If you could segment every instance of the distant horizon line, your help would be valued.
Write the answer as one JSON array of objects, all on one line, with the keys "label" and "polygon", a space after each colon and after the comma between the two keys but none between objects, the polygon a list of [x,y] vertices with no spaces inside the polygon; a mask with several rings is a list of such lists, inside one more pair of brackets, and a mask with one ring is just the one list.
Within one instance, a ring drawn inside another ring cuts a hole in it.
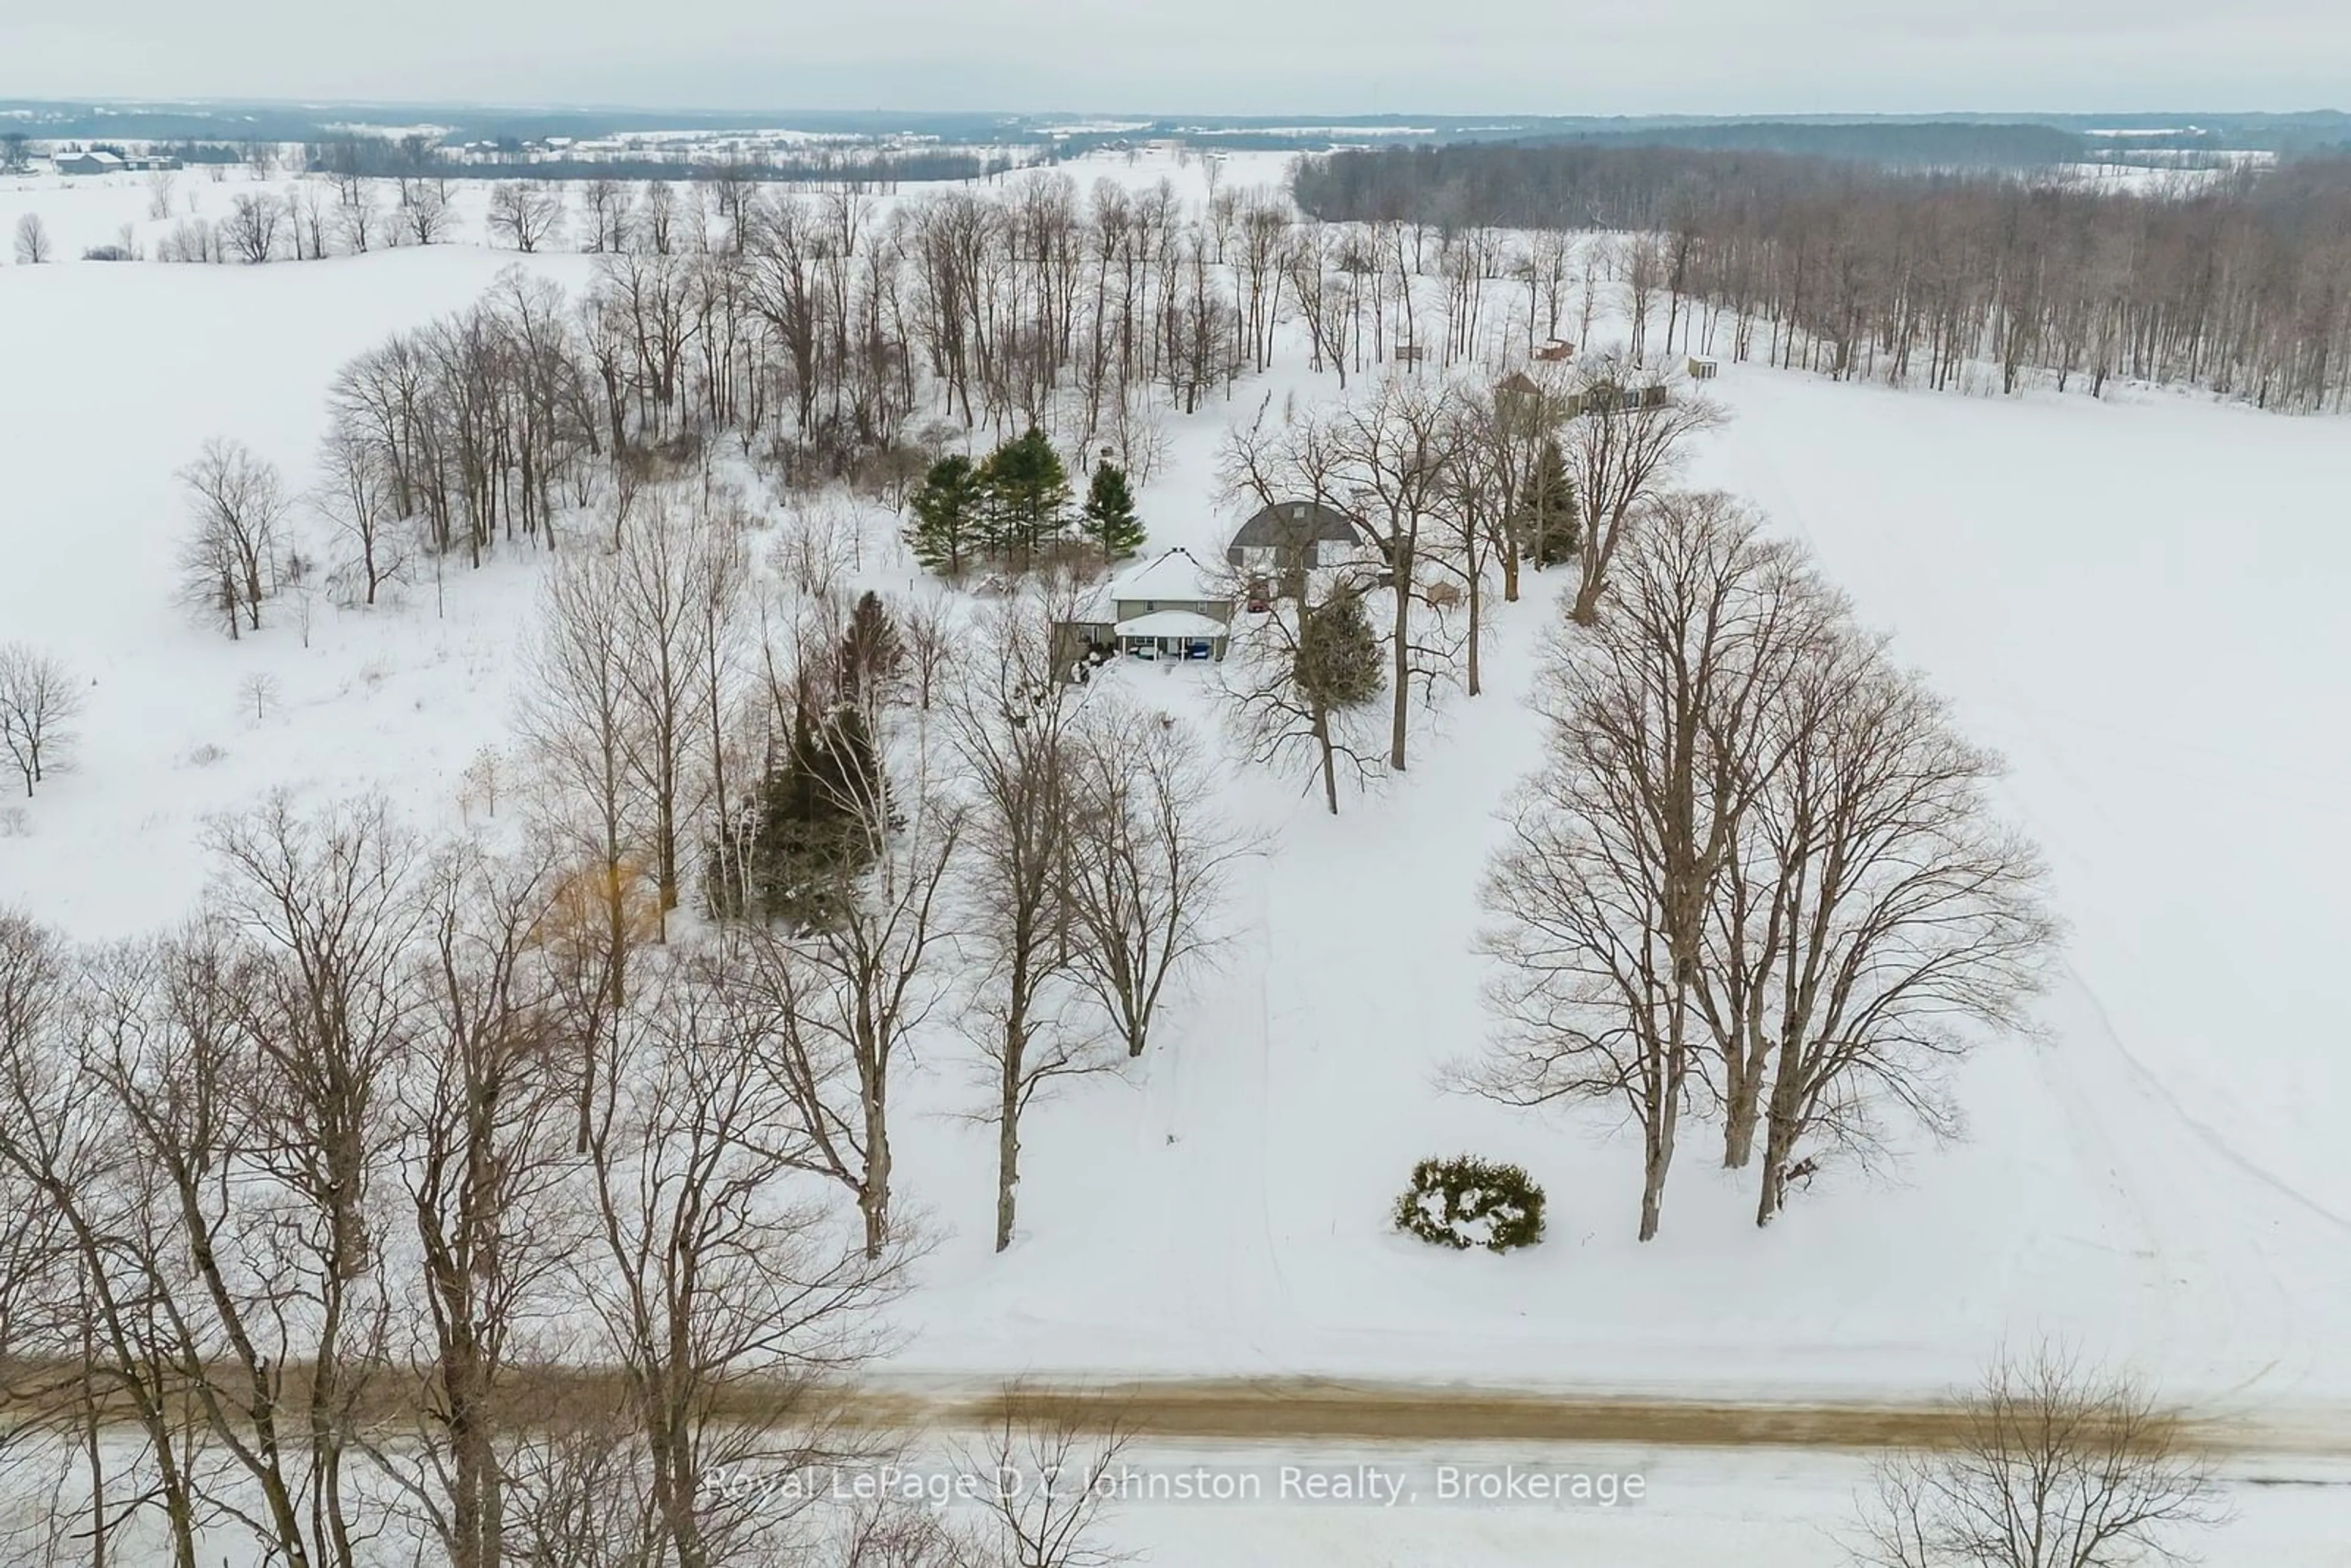
[{"label": "distant horizon line", "polygon": [[888,117],[912,119],[986,118],[1016,120],[1132,119],[1154,123],[1179,120],[1207,121],[1319,121],[1340,125],[1422,120],[1455,123],[1482,120],[1719,123],[1785,121],[2016,120],[2173,118],[2293,120],[2351,115],[2351,109],[2333,106],[2279,109],[2159,106],[2137,108],[1995,110],[1962,108],[1901,110],[1745,110],[1724,111],[1667,110],[1607,112],[1509,109],[1336,110],[1273,109],[1236,111],[1118,108],[916,108],[883,105],[857,108],[700,106],[683,102],[633,102],[590,99],[517,99],[213,94],[0,95],[0,105],[40,107],[246,107],[287,110],[383,109],[573,113],[680,114],[754,117]]}]

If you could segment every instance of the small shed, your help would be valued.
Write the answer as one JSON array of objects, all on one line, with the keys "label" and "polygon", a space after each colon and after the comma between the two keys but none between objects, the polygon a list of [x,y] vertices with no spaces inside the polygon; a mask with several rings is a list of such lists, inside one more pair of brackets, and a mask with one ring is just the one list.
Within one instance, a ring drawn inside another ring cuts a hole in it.
[{"label": "small shed", "polygon": [[1693,355],[1688,357],[1687,368],[1688,375],[1693,379],[1701,381],[1717,379],[1719,371],[1719,361],[1711,356]]}]

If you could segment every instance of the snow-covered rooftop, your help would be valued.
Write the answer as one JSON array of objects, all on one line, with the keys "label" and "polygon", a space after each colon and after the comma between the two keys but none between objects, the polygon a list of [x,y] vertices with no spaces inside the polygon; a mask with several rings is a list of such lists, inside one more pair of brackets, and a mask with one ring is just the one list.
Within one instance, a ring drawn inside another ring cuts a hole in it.
[{"label": "snow-covered rooftop", "polygon": [[1225,635],[1228,629],[1227,623],[1206,615],[1187,611],[1168,610],[1152,612],[1116,623],[1117,633],[1123,637],[1175,638],[1209,638]]},{"label": "snow-covered rooftop", "polygon": [[1188,550],[1179,547],[1167,550],[1153,560],[1136,567],[1110,582],[1110,595],[1115,601],[1211,600],[1224,597],[1217,575],[1204,567]]}]

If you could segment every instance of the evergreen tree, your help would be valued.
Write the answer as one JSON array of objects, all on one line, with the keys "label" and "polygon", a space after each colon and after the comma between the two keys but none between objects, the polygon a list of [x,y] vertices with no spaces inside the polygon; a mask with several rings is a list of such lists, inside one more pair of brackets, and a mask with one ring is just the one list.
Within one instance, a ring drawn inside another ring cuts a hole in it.
[{"label": "evergreen tree", "polygon": [[1339,810],[1335,759],[1339,745],[1332,717],[1376,700],[1385,685],[1381,646],[1356,590],[1339,585],[1320,604],[1301,604],[1301,621],[1291,657],[1290,681],[1304,702],[1329,810],[1335,816]]},{"label": "evergreen tree", "polygon": [[986,493],[987,536],[991,549],[1012,557],[1018,566],[1026,569],[1038,549],[1061,532],[1068,520],[1072,494],[1066,466],[1040,429],[1031,426],[1026,434],[998,447],[979,468],[979,481]]},{"label": "evergreen tree", "polygon": [[879,849],[874,828],[885,819],[886,800],[878,751],[863,713],[849,706],[818,716],[805,703],[797,709],[788,747],[763,772],[752,803],[734,824],[722,830],[711,855],[711,908],[717,916],[781,922],[804,930],[835,920],[855,878],[872,862]]},{"label": "evergreen tree", "polygon": [[1580,548],[1580,534],[1573,489],[1562,449],[1554,439],[1546,438],[1540,453],[1535,474],[1521,486],[1521,493],[1514,498],[1515,529],[1524,555],[1544,567],[1559,564],[1574,557]]},{"label": "evergreen tree", "polygon": [[905,665],[905,651],[894,622],[876,593],[867,590],[855,603],[838,655],[837,687],[841,704],[869,716],[893,699]]},{"label": "evergreen tree", "polygon": [[1104,461],[1095,469],[1083,507],[1081,528],[1085,535],[1102,549],[1106,564],[1134,553],[1145,542],[1145,531],[1136,513],[1126,473],[1115,465]]},{"label": "evergreen tree", "polygon": [[982,546],[984,490],[977,465],[965,455],[950,455],[936,461],[909,500],[914,517],[906,538],[917,559],[928,569],[958,577]]},{"label": "evergreen tree", "polygon": [[1357,707],[1376,698],[1385,686],[1382,650],[1357,592],[1341,588],[1322,602],[1306,610],[1299,632],[1294,659],[1294,679],[1319,716]]}]

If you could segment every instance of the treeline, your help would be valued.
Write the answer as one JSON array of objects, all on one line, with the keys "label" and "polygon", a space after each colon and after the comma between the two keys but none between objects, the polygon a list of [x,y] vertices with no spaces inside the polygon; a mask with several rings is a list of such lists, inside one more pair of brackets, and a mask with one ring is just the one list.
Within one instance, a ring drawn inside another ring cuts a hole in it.
[{"label": "treeline", "polygon": [[[1656,147],[1759,152],[1901,167],[1932,169],[2037,169],[2084,159],[2086,141],[2076,133],[2041,124],[1953,121],[1821,123],[1753,120],[1580,132],[1555,139],[1559,143],[1605,148]],[[1532,138],[1530,144],[1546,147],[1554,138]]]},{"label": "treeline", "polygon": [[1636,334],[1649,302],[1663,302],[1682,333],[1665,344],[1905,384],[1964,385],[1983,367],[2004,392],[2043,382],[2101,392],[2114,377],[2194,387],[2283,410],[2340,409],[2351,401],[2351,161],[2311,159],[2156,193],[2084,189],[1984,176],[1905,176],[1810,159],[1664,149],[1453,147],[1341,153],[1302,165],[1294,190],[1306,212],[1329,221],[1429,225],[1452,233],[1499,227],[1632,231],[1615,268],[1636,297]]},{"label": "treeline", "polygon": [[[1277,320],[1297,265],[1292,224],[1273,198],[1223,198],[1207,215],[1186,207],[1166,184],[1137,193],[1103,181],[1085,196],[1067,175],[1040,172],[995,191],[959,189],[886,206],[849,190],[810,195],[735,177],[688,183],[596,180],[579,189],[514,180],[492,187],[484,220],[491,241],[527,254],[567,246],[598,255],[595,280],[580,301],[509,278],[485,307],[390,343],[351,367],[339,383],[338,407],[368,402],[363,425],[402,517],[422,499],[440,522],[469,511],[474,543],[487,539],[491,509],[524,524],[586,456],[620,460],[641,446],[735,436],[753,455],[775,456],[793,484],[860,476],[895,500],[956,430],[1042,428],[1091,463],[1105,448],[1123,469],[1146,482],[1164,445],[1157,412],[1171,404],[1186,410],[1271,357]],[[162,254],[187,260],[307,258],[455,239],[453,193],[438,179],[348,176],[306,180],[284,201],[266,190],[240,193],[220,222],[185,222]],[[907,446],[908,420],[927,413],[935,429],[922,452]]]},{"label": "treeline", "polygon": [[786,156],[766,151],[743,159],[663,158],[643,154],[611,158],[552,155],[476,158],[412,138],[354,137],[304,144],[303,167],[308,172],[379,178],[518,179],[564,182],[735,179],[760,182],[851,185],[872,191],[889,191],[901,182],[964,182],[984,180],[1011,172],[1019,164],[1012,153],[937,150],[898,152],[815,148]]}]

